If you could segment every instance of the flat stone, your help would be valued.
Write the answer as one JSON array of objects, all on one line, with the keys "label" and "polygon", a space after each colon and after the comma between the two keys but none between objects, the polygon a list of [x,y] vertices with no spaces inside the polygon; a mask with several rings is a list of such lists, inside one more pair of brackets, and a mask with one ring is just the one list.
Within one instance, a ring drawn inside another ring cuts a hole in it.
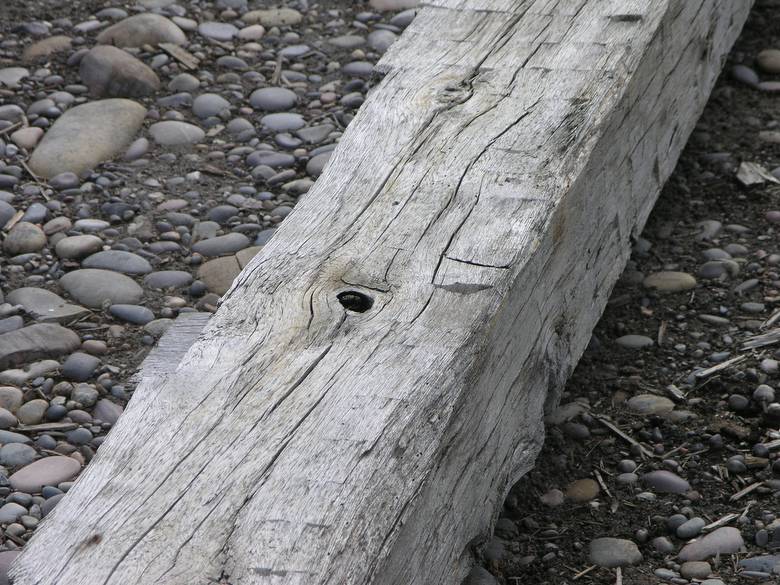
[{"label": "flat stone", "polygon": [[46,236],[41,228],[31,223],[20,221],[10,230],[3,243],[3,250],[10,256],[40,251],[46,245],[47,241]]},{"label": "flat stone", "polygon": [[100,237],[92,235],[78,235],[63,238],[56,243],[55,250],[57,256],[63,259],[75,260],[83,258],[101,250],[103,246],[103,241]]},{"label": "flat stone", "polygon": [[210,292],[220,295],[225,294],[232,284],[233,280],[237,277],[241,269],[235,256],[230,256],[219,258],[205,262],[198,270],[198,278],[203,281]]},{"label": "flat stone", "polygon": [[27,493],[39,493],[44,486],[49,485],[55,486],[74,477],[79,471],[81,466],[77,461],[69,457],[59,456],[50,456],[38,460],[24,467],[9,477],[9,481],[12,487],[16,490]]},{"label": "flat stone", "polygon": [[100,365],[101,361],[98,357],[82,352],[75,352],[69,356],[63,364],[61,373],[64,378],[71,381],[80,382],[84,382],[92,377],[94,373]]},{"label": "flat stone", "polygon": [[114,424],[123,412],[123,407],[105,398],[98,400],[93,411],[93,417],[105,423]]},{"label": "flat stone", "polygon": [[260,121],[265,128],[274,132],[288,132],[297,130],[305,126],[305,121],[301,115],[294,113],[281,112],[279,113],[273,113],[262,117]]},{"label": "flat stone", "polygon": [[191,246],[193,251],[207,257],[212,257],[223,256],[235,253],[249,246],[251,242],[247,237],[242,234],[236,232],[200,241]]},{"label": "flat stone", "polygon": [[10,292],[7,297],[9,303],[22,306],[26,312],[37,320],[43,322],[51,322],[68,323],[90,314],[89,310],[80,306],[68,303],[58,295],[45,289],[32,287],[23,287]]},{"label": "flat stone", "polygon": [[78,335],[71,330],[55,324],[46,323],[33,325],[0,335],[0,369],[4,369],[10,366],[18,365],[41,358],[54,357],[70,353],[79,347],[81,342]]},{"label": "flat stone", "polygon": [[146,114],[146,109],[135,102],[124,99],[109,99],[90,102],[74,107],[57,119],[33,153],[29,163],[35,173],[47,179],[68,171],[80,174],[122,153],[140,128]]},{"label": "flat stone", "polygon": [[763,555],[741,560],[739,564],[742,569],[750,571],[755,571],[764,572],[772,574],[780,574],[780,554],[776,554],[774,555]]},{"label": "flat stone", "polygon": [[176,288],[182,288],[188,286],[192,283],[193,279],[192,275],[188,271],[168,270],[166,271],[158,271],[147,275],[144,279],[144,284],[150,288],[160,290]]},{"label": "flat stone", "polygon": [[712,570],[710,565],[708,562],[698,561],[690,561],[682,564],[680,571],[681,576],[687,579],[705,579],[711,574]]},{"label": "flat stone", "polygon": [[602,567],[609,568],[623,567],[636,564],[642,561],[642,555],[635,543],[628,540],[606,537],[591,541],[589,549],[589,558],[592,563]]},{"label": "flat stone", "polygon": [[203,119],[214,116],[218,116],[224,112],[230,110],[230,102],[224,98],[217,94],[211,93],[207,93],[199,96],[194,100],[192,108],[194,114],[199,118]]},{"label": "flat stone", "polygon": [[109,311],[111,315],[123,321],[138,325],[144,325],[154,320],[154,313],[149,309],[143,306],[127,304],[115,304],[110,307]]},{"label": "flat stone", "polygon": [[615,341],[619,346],[630,349],[640,349],[650,347],[654,345],[654,341],[650,338],[645,336],[630,334],[631,335],[626,335],[619,338]]},{"label": "flat stone", "polygon": [[151,136],[158,144],[166,146],[180,146],[193,144],[201,141],[205,138],[205,134],[204,130],[192,124],[179,121],[164,121],[153,124],[149,129]]},{"label": "flat stone", "polygon": [[565,492],[566,498],[577,503],[582,503],[590,501],[596,498],[600,491],[598,483],[594,480],[589,478],[577,480],[568,485]]},{"label": "flat stone", "polygon": [[141,97],[150,95],[160,88],[160,80],[154,71],[142,62],[122,49],[107,45],[99,45],[90,50],[82,59],[80,63],[80,76],[83,83],[89,88],[92,95],[99,97]]},{"label": "flat stone", "polygon": [[97,38],[97,43],[122,47],[140,47],[144,45],[157,45],[161,43],[171,43],[184,46],[187,42],[186,34],[172,21],[160,15],[151,13],[145,13],[129,17],[109,27],[99,34]]},{"label": "flat stone", "polygon": [[105,250],[92,255],[83,260],[82,264],[83,268],[89,268],[116,271],[125,274],[138,275],[151,273],[153,269],[151,265],[145,258],[133,253],[120,250]]},{"label": "flat stone", "polygon": [[62,35],[56,35],[36,42],[26,47],[22,54],[22,60],[26,62],[31,62],[51,56],[53,54],[70,50],[72,46],[72,38]]},{"label": "flat stone", "polygon": [[37,454],[34,448],[28,445],[19,443],[10,443],[3,446],[0,450],[0,464],[7,467],[13,468],[22,467],[31,463],[35,460]]},{"label": "flat stone", "polygon": [[663,292],[679,292],[689,290],[695,288],[697,284],[696,279],[688,273],[672,271],[664,271],[650,274],[644,279],[643,284],[646,288],[651,288]]},{"label": "flat stone", "polygon": [[660,415],[667,414],[673,410],[675,405],[670,399],[652,394],[642,394],[633,397],[626,402],[629,409],[638,414],[645,415]]},{"label": "flat stone", "polygon": [[219,22],[203,22],[198,27],[198,32],[203,36],[223,42],[231,41],[238,33],[239,29],[232,24]]},{"label": "flat stone", "polygon": [[30,73],[26,68],[19,67],[0,68],[0,87],[5,86],[11,88],[16,88],[21,80],[29,77]]},{"label": "flat stone", "polygon": [[[0,524],[9,524],[17,521],[22,516],[28,514],[27,509],[19,504],[14,502],[9,502],[0,507]],[[2,452],[1,448],[0,452]]]},{"label": "flat stone", "polygon": [[123,274],[111,271],[96,269],[80,269],[66,274],[59,280],[60,284],[74,299],[90,308],[101,308],[104,302],[108,301],[112,304],[137,304],[142,299],[143,291],[140,286],[131,279]]},{"label": "flat stone", "polygon": [[279,87],[268,87],[255,90],[250,96],[249,101],[252,107],[263,111],[272,112],[278,112],[288,110],[293,107],[297,103],[298,99],[297,95],[292,91],[288,89]]},{"label": "flat stone", "polygon": [[691,490],[690,484],[685,480],[672,472],[665,470],[656,470],[643,475],[641,479],[644,484],[650,489],[656,492],[662,493],[681,494],[685,494]]},{"label": "flat stone", "polygon": [[256,10],[248,12],[242,16],[242,20],[248,24],[254,24],[258,23],[268,28],[278,26],[287,26],[297,24],[301,22],[303,18],[302,14],[296,10],[288,8],[275,8],[277,9],[260,10]]},{"label": "flat stone", "polygon": [[738,528],[730,527],[721,527],[699,539],[685,546],[680,552],[678,556],[681,562],[696,561],[703,561],[719,554],[722,555],[736,553],[743,549],[744,543],[742,536]]},{"label": "flat stone", "polygon": [[692,538],[699,535],[706,524],[706,522],[701,517],[694,517],[677,527],[676,532],[677,536],[682,539],[685,540]]}]

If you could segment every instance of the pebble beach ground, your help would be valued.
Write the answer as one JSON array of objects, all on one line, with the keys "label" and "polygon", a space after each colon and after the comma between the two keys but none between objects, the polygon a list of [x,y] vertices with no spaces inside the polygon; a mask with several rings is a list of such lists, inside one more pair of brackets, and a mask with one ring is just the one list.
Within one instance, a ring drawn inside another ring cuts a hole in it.
[{"label": "pebble beach ground", "polygon": [[[262,247],[317,177],[374,82],[373,66],[414,17],[413,0],[292,0],[271,3],[254,0],[0,0],[0,446],[0,585],[7,566],[90,461],[133,393],[132,373],[179,313],[212,312],[238,273]],[[771,33],[780,23],[780,1],[759,1],[680,163],[642,237],[557,411],[550,414],[547,441],[536,468],[511,491],[493,535],[475,549],[480,562],[467,580],[470,585],[605,583],[777,583],[780,576],[780,413],[775,391],[780,373],[775,314],[780,308],[780,101],[780,40]]]}]

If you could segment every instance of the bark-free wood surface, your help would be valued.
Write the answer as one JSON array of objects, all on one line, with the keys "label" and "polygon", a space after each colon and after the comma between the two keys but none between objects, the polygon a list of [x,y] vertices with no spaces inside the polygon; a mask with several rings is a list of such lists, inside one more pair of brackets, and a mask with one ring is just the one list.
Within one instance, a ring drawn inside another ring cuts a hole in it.
[{"label": "bark-free wood surface", "polygon": [[[469,541],[487,533],[509,486],[532,465],[542,439],[543,408],[556,402],[560,388],[586,343],[628,255],[631,237],[641,228],[692,129],[751,4],[750,0],[434,0],[426,6],[379,66],[386,76],[350,125],[324,174],[263,250],[242,273],[220,309],[174,373],[143,379],[130,405],[77,484],[37,532],[12,571],[18,584],[451,585],[461,578],[470,564]],[[365,313],[346,311],[336,296],[345,291],[364,292],[374,303]]]}]

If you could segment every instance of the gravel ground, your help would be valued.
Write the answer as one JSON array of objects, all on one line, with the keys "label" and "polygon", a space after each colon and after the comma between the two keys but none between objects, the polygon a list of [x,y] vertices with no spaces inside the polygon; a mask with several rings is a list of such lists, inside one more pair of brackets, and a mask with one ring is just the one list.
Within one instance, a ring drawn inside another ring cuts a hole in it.
[{"label": "gravel ground", "polygon": [[[113,0],[4,0],[0,10],[0,286],[0,574],[91,459],[133,392],[131,376],[156,340],[182,311],[212,311],[241,268],[258,252],[312,184],[375,80],[371,68],[414,16],[410,0],[276,2],[270,6],[256,0],[140,0],[135,4]],[[780,259],[776,230],[780,220],[780,137],[776,92],[780,91],[780,55],[772,32],[780,20],[780,1],[759,1],[680,163],[669,182],[558,409],[549,416],[548,440],[536,468],[511,491],[493,535],[474,550],[481,562],[469,578],[470,585],[592,583],[777,583],[780,573],[780,405],[774,399],[779,367],[773,314],[780,309]]]}]

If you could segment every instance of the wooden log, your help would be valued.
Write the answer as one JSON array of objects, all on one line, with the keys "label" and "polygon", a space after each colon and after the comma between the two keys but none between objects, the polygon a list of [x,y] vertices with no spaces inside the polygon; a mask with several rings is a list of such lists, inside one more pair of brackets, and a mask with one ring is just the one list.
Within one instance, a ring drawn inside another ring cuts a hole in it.
[{"label": "wooden log", "polygon": [[693,126],[751,6],[750,0],[431,0],[379,65],[385,76],[349,127],[323,175],[260,254],[242,272],[220,308],[174,372],[143,377],[128,408],[78,482],[39,529],[11,571],[16,584],[449,585],[463,577],[471,562],[469,542],[488,532],[509,486],[531,467],[543,439],[543,410],[557,402],[560,390],[584,347],[628,256],[631,238],[640,231]]}]

